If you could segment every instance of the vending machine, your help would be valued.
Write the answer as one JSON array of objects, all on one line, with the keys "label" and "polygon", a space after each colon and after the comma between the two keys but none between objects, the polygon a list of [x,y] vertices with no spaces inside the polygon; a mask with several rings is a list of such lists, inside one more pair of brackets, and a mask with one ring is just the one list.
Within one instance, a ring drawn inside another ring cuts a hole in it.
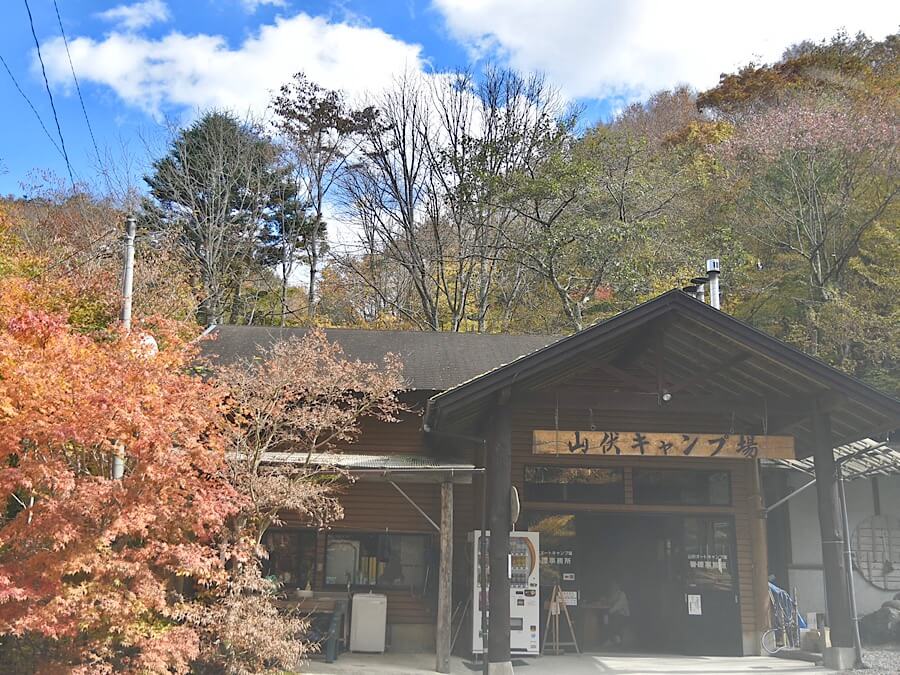
[{"label": "vending machine", "polygon": [[[510,535],[510,558],[508,572],[510,576],[510,648],[512,653],[522,655],[538,655],[540,650],[540,631],[539,554],[539,532],[513,531]],[[471,535],[473,570],[473,610],[472,617],[473,655],[485,652],[482,637],[482,609],[487,613],[490,576],[489,566],[485,565],[488,577],[486,584],[481,581],[481,532],[476,530]],[[487,554],[490,532],[485,543],[485,554]]]}]

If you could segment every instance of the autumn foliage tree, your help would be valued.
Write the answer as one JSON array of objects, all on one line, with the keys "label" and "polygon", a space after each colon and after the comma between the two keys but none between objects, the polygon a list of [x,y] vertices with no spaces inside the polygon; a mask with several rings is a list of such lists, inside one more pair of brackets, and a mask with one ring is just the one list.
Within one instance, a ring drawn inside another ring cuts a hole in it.
[{"label": "autumn foliage tree", "polygon": [[[288,509],[319,525],[341,517],[332,475],[310,464],[311,453],[345,448],[359,436],[359,421],[368,416],[390,421],[402,408],[394,393],[403,386],[399,363],[390,356],[380,365],[350,360],[320,332],[276,345],[261,357],[216,370],[213,378],[191,374],[196,362],[195,329],[161,319],[138,318],[135,333],[124,333],[115,322],[116,291],[74,272],[61,278],[14,233],[13,219],[0,211],[0,492],[6,498],[0,524],[0,662],[18,672],[201,672],[256,673],[292,669],[310,646],[303,641],[304,617],[281,613],[273,601],[278,584],[262,576],[262,533]],[[283,450],[300,460],[279,466],[265,460]],[[111,478],[115,456],[124,457],[125,473],[121,481]],[[157,338],[159,352],[148,352],[145,340],[148,330]]]},{"label": "autumn foliage tree", "polygon": [[[217,542],[225,522],[241,505],[241,496],[226,482],[217,390],[182,370],[190,354],[170,339],[167,348],[151,359],[139,337],[111,331],[100,341],[74,332],[62,315],[34,309],[3,296],[0,320],[0,492],[6,496],[6,510],[0,524],[0,635],[25,637],[30,645],[40,644],[40,667],[84,671],[185,672],[200,650],[197,630],[183,622],[174,580],[187,577],[211,584],[222,580],[225,571]],[[126,472],[122,480],[111,479],[112,459],[118,453],[125,458]]]},{"label": "autumn foliage tree", "polygon": [[318,462],[313,454],[343,449],[359,437],[361,420],[368,417],[391,422],[403,408],[395,394],[403,385],[399,362],[389,355],[381,365],[348,359],[338,344],[329,341],[318,329],[301,337],[275,343],[269,351],[216,370],[215,379],[223,395],[229,483],[241,495],[240,508],[229,520],[232,556],[228,566],[228,579],[218,588],[213,604],[192,609],[192,620],[204,633],[201,661],[211,672],[254,673],[291,669],[312,647],[297,637],[307,628],[305,618],[278,611],[274,601],[280,589],[275,581],[262,577],[260,561],[266,554],[260,544],[267,527],[280,524],[285,511],[318,527],[343,517],[335,488],[347,478],[341,471]]},{"label": "autumn foliage tree", "polygon": [[259,358],[244,359],[223,368],[217,374],[218,383],[227,391],[230,423],[228,432],[229,466],[232,483],[247,499],[241,518],[246,532],[258,543],[268,527],[278,523],[280,512],[292,511],[314,524],[322,525],[341,517],[342,511],[333,493],[334,469],[313,461],[313,454],[340,451],[359,438],[361,421],[366,417],[392,423],[404,408],[395,395],[404,387],[400,360],[388,354],[382,364],[362,362],[347,357],[338,343],[329,341],[323,330],[310,330],[305,336],[277,342]]}]

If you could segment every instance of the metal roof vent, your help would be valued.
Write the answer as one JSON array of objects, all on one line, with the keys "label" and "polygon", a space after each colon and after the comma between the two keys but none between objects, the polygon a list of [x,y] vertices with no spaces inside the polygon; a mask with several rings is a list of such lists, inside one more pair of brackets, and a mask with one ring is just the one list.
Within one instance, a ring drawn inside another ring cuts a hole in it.
[{"label": "metal roof vent", "polygon": [[710,305],[716,309],[720,309],[720,294],[719,287],[720,265],[719,259],[708,259],[706,262],[706,268],[709,279]]}]

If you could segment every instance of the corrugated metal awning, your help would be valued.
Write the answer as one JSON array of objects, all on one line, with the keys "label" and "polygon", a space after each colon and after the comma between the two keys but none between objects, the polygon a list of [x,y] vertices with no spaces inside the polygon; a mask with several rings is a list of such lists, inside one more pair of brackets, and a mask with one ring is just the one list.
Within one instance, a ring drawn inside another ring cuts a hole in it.
[{"label": "corrugated metal awning", "polygon": [[[843,465],[845,479],[849,480],[880,475],[900,475],[900,450],[884,442],[879,442],[868,438],[834,448],[835,460]],[[766,459],[760,460],[764,467],[796,470],[814,476],[814,460],[812,456],[801,459]]]},{"label": "corrugated metal awning", "polygon": [[346,471],[354,476],[381,477],[387,480],[395,480],[401,478],[407,481],[419,481],[428,482],[451,479],[457,482],[471,482],[471,474],[484,471],[470,463],[447,460],[425,455],[347,453],[311,453],[270,452],[263,455],[262,462],[268,464],[309,465],[319,467],[332,467]]}]

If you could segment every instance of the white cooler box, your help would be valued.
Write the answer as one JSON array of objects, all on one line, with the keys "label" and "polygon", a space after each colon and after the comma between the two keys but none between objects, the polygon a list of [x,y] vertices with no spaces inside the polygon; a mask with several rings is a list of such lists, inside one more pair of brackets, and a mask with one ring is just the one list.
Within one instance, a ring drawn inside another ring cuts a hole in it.
[{"label": "white cooler box", "polygon": [[355,594],[352,599],[352,611],[350,635],[350,652],[372,652],[383,653],[385,649],[387,597],[385,595],[368,593],[369,594]]}]

